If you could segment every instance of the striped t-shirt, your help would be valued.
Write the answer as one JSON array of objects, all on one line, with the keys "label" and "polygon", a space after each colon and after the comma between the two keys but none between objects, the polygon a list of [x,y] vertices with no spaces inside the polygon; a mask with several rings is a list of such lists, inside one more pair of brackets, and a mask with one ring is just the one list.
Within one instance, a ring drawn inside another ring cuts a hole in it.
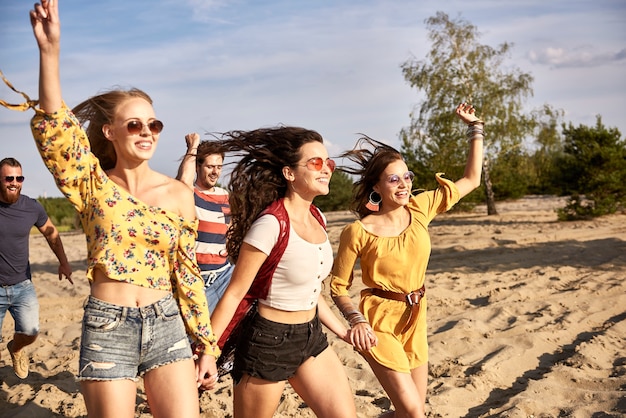
[{"label": "striped t-shirt", "polygon": [[196,246],[196,258],[201,271],[209,271],[216,270],[224,266],[228,262],[226,246],[226,234],[228,226],[230,222],[230,209],[228,197],[228,192],[224,189],[216,186],[213,191],[204,191],[194,188],[194,195],[196,210],[196,214],[199,220],[198,235]]}]

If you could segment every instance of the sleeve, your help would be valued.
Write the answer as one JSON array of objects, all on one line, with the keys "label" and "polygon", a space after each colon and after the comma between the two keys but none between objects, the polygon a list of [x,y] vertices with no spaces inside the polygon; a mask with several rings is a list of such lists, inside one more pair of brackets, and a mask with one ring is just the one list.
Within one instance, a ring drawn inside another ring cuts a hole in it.
[{"label": "sleeve", "polygon": [[460,199],[458,190],[454,182],[443,177],[444,173],[436,173],[436,180],[440,186],[437,189],[421,193],[412,197],[409,206],[410,209],[422,212],[428,223],[437,215],[451,209]]},{"label": "sleeve", "polygon": [[357,260],[360,256],[361,246],[361,241],[359,238],[360,227],[357,221],[345,227],[341,233],[339,243],[337,255],[335,258],[331,274],[330,290],[332,296],[349,296],[349,289],[351,288],[353,280],[353,271]]},{"label": "sleeve", "polygon": [[179,238],[179,244],[172,270],[173,293],[178,302],[183,320],[188,334],[193,342],[195,352],[210,354],[217,357],[220,353],[217,344],[217,340],[212,330],[210,322],[210,315],[204,291],[204,284],[196,261],[195,250],[195,241],[198,220],[183,222],[181,226],[181,234]]},{"label": "sleeve", "polygon": [[244,242],[256,248],[269,256],[272,250],[277,243],[280,232],[280,226],[276,217],[270,214],[266,214],[261,216],[254,222],[244,238]]},{"label": "sleeve", "polygon": [[91,153],[90,144],[87,137],[78,120],[64,102],[62,108],[53,114],[48,114],[38,108],[31,122],[31,129],[37,146],[44,163],[53,176],[59,189],[80,213],[84,212],[87,207],[92,190],[108,180],[105,173],[100,167],[98,159]]},{"label": "sleeve", "polygon": [[41,228],[48,220],[49,217],[46,212],[44,208],[37,200],[33,199],[32,199],[37,212],[37,220],[35,224],[36,228]]}]

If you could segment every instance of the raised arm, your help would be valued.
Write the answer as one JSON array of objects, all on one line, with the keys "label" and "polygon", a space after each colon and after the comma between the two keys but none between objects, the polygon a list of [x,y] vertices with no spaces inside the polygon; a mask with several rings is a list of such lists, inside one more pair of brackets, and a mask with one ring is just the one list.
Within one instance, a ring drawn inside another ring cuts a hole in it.
[{"label": "raised arm", "polygon": [[60,47],[60,23],[58,9],[58,0],[42,0],[41,3],[36,3],[33,10],[29,13],[33,32],[39,48],[40,56],[39,101],[40,108],[47,113],[53,113],[60,109],[62,105],[62,100],[59,65]]},{"label": "raised arm", "polygon": [[484,133],[483,128],[484,124],[475,114],[475,109],[470,104],[462,103],[456,109],[456,113],[463,122],[468,125],[468,141],[470,147],[463,177],[455,182],[461,199],[475,189],[480,185],[481,179],[483,159],[483,145]]},{"label": "raised arm", "polygon": [[185,136],[185,140],[187,145],[187,150],[180,164],[176,178],[181,181],[193,190],[196,171],[196,158],[198,146],[200,142],[200,136],[196,133],[190,133]]}]

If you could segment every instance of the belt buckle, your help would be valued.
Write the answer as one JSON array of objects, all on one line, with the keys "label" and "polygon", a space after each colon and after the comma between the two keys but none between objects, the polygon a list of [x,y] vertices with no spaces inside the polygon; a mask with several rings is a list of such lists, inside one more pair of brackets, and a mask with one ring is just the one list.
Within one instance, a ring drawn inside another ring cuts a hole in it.
[{"label": "belt buckle", "polygon": [[[408,305],[411,306],[418,304],[419,304],[420,298],[420,297],[419,293],[412,292],[405,295]],[[413,300],[413,296],[415,296],[415,300]]]}]

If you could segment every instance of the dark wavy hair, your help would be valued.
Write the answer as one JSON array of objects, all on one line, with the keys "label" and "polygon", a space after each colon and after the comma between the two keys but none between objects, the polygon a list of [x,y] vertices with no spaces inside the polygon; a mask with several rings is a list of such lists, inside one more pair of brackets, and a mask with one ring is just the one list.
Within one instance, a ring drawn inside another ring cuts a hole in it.
[{"label": "dark wavy hair", "polygon": [[252,224],[266,207],[274,201],[284,197],[288,187],[288,183],[282,172],[284,167],[295,167],[302,157],[301,148],[304,144],[315,142],[324,143],[320,133],[299,127],[279,126],[248,131],[235,130],[222,134],[217,143],[222,149],[236,157],[241,157],[233,168],[228,185],[231,214],[231,224],[227,233],[227,248],[230,258],[236,263],[245,236]]},{"label": "dark wavy hair", "polygon": [[78,119],[85,130],[90,143],[92,153],[99,159],[101,167],[104,171],[114,168],[117,158],[113,145],[105,136],[102,130],[103,125],[113,123],[116,111],[119,105],[129,99],[134,98],[142,98],[152,105],[153,102],[149,95],[137,88],[124,89],[116,88],[95,96],[91,97],[74,107],[72,111]]},{"label": "dark wavy hair", "polygon": [[403,160],[402,155],[394,148],[364,135],[356,141],[357,142],[353,149],[342,154],[341,157],[346,158],[357,165],[354,167],[342,166],[340,170],[358,177],[353,186],[353,200],[351,206],[351,210],[361,218],[373,213],[366,206],[371,192],[373,191],[373,187],[378,183],[382,174],[388,165],[398,160]]}]

